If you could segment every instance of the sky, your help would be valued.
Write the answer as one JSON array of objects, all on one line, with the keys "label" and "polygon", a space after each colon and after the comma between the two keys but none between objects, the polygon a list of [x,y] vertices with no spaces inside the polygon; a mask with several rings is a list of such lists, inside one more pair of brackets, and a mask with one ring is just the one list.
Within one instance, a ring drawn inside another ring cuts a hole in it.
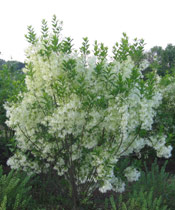
[{"label": "sky", "polygon": [[175,4],[175,0],[0,0],[0,53],[1,51],[0,59],[13,60],[24,62],[25,58],[25,54],[24,52],[28,45],[28,44],[24,35],[27,33],[27,26],[32,25],[40,36],[42,18],[48,20],[48,25],[51,25],[51,21],[54,13],[60,21],[63,21],[63,27],[62,36],[71,36],[74,40],[74,44],[76,48],[80,47],[82,42],[82,38],[87,36],[89,38],[91,46],[93,46],[94,41],[102,42],[111,49],[115,42],[119,42],[122,37],[122,33],[126,32],[129,37],[130,43],[136,36],[138,39],[143,38],[146,44],[144,49],[148,50],[155,45],[165,48],[168,43],[175,45],[175,11],[174,13]]}]

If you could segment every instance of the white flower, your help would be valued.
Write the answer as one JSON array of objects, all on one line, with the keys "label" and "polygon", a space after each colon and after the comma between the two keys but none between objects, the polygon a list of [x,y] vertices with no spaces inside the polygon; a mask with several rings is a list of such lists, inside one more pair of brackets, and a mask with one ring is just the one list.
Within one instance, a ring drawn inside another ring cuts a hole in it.
[{"label": "white flower", "polygon": [[126,179],[130,182],[137,181],[138,180],[140,176],[140,172],[135,169],[136,168],[131,167],[127,167],[124,172],[126,177],[128,178]]},{"label": "white flower", "polygon": [[167,147],[163,146],[159,148],[157,152],[157,156],[159,157],[163,157],[167,158],[171,157],[171,152],[173,148],[171,147],[173,146],[169,146]]},{"label": "white flower", "polygon": [[100,192],[105,193],[113,188],[112,187],[112,186],[109,180],[106,180],[103,185],[103,186],[99,188],[99,190]]}]

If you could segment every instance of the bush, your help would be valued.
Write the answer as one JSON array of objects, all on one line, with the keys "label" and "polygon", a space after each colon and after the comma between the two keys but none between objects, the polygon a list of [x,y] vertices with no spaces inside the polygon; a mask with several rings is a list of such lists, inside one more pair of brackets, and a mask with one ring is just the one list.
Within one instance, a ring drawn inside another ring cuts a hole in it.
[{"label": "bush", "polygon": [[142,171],[139,181],[132,185],[129,191],[131,191],[130,196],[132,197],[134,193],[135,192],[139,192],[141,188],[143,192],[147,192],[149,195],[151,189],[153,199],[157,198],[158,200],[161,196],[161,200],[166,203],[167,207],[171,209],[174,209],[175,207],[175,203],[174,199],[175,193],[175,180],[173,175],[165,171],[166,167],[166,166],[168,162],[166,161],[162,167],[160,168],[157,161],[155,160],[151,167],[151,170],[149,171],[145,163],[145,171]]},{"label": "bush", "polygon": [[30,177],[23,173],[13,171],[13,170],[7,175],[3,175],[2,165],[0,168],[0,209],[3,210],[21,210],[30,209],[31,196],[30,194],[31,188],[28,184],[30,179]]},{"label": "bush", "polygon": [[132,196],[129,198],[127,202],[123,201],[122,199],[122,195],[119,196],[119,199],[117,203],[116,202],[113,197],[112,195],[109,200],[107,198],[105,202],[105,206],[104,210],[110,210],[108,209],[115,210],[168,210],[167,206],[162,202],[162,197],[154,198],[153,195],[153,191],[145,192],[142,190],[139,191],[134,191]]},{"label": "bush", "polygon": [[[159,169],[159,167],[157,163],[157,161],[156,161],[152,164],[150,172],[148,169],[145,163],[145,171],[142,171],[140,178],[137,182],[127,187],[127,192],[122,195],[123,194],[117,194],[117,199],[110,195],[110,199],[106,198],[105,203],[105,209],[120,210],[161,210],[174,209],[175,204],[173,196],[175,195],[175,189],[174,191],[175,184],[175,180],[174,179],[169,173],[165,172],[165,170],[167,162]],[[170,181],[170,180],[174,180],[174,181]]]},{"label": "bush", "polygon": [[[97,40],[94,45],[94,55],[90,56],[88,39],[84,37],[82,46],[79,52],[73,50],[72,39],[68,38],[61,40],[60,35],[61,26],[54,15],[52,24],[53,30],[51,35],[48,30],[47,22],[43,19],[42,26],[42,36],[38,38],[31,26],[29,26],[29,32],[26,36],[31,45],[27,51],[27,58],[25,71],[26,75],[25,83],[28,91],[20,93],[17,101],[6,104],[7,116],[9,118],[7,122],[8,126],[15,130],[15,135],[17,142],[17,149],[13,157],[8,160],[8,165],[15,169],[21,168],[29,173],[47,173],[50,171],[55,170],[60,177],[64,177],[68,184],[73,203],[73,209],[76,209],[94,190],[99,189],[102,193],[111,190],[118,192],[123,192],[125,188],[124,178],[117,177],[113,170],[117,162],[122,158],[128,157],[134,152],[138,152],[146,145],[152,147],[156,150],[159,157],[163,156],[167,158],[171,156],[171,146],[166,146],[165,136],[163,135],[152,133],[152,126],[156,113],[155,109],[161,104],[161,95],[158,88],[158,82],[155,74],[151,74],[147,80],[143,80],[142,69],[133,53],[138,53],[140,59],[142,50],[139,46],[128,52],[129,47],[126,36],[122,41],[121,46],[116,45],[113,51],[114,55],[112,59],[108,61],[108,48],[102,43],[98,45]],[[129,165],[123,171],[123,176],[131,181],[136,181],[139,177],[139,172],[133,167]],[[131,57],[133,57],[136,64],[132,61]]]}]

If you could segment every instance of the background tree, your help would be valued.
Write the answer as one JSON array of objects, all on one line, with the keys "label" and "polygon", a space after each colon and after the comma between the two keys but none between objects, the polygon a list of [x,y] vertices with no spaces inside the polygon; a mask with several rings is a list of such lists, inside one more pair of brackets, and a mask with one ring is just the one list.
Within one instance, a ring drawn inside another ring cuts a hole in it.
[{"label": "background tree", "polygon": [[7,120],[6,115],[6,111],[4,107],[4,104],[8,101],[15,101],[16,99],[17,94],[24,88],[24,80],[25,76],[22,71],[22,69],[24,66],[24,64],[20,62],[14,61],[7,61],[7,62],[1,59],[0,62],[0,113],[0,151],[3,155],[0,161],[0,163],[4,165],[11,154],[10,149],[11,146],[11,150],[14,145],[13,137],[14,133],[6,124],[5,121]]},{"label": "background tree", "polygon": [[173,44],[168,44],[164,50],[161,46],[156,46],[150,49],[150,51],[145,54],[146,56],[146,58],[150,64],[148,68],[144,70],[146,71],[144,72],[150,72],[154,70],[156,70],[159,75],[164,76],[165,76],[166,73],[173,73],[175,69],[175,46],[171,45]]}]

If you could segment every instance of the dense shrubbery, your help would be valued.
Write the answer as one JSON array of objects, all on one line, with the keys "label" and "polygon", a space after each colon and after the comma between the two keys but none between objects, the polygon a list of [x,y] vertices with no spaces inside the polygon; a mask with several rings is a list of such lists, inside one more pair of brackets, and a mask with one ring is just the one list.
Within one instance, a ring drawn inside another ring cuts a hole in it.
[{"label": "dense shrubbery", "polygon": [[[31,45],[27,50],[26,66],[23,70],[25,74],[19,74],[13,77],[7,67],[0,71],[1,75],[0,87],[3,91],[0,96],[5,104],[8,119],[6,122],[9,128],[6,126],[8,134],[12,132],[8,138],[4,138],[4,131],[0,134],[2,147],[6,149],[6,144],[11,145],[12,156],[7,163],[14,169],[21,169],[30,174],[41,174],[34,177],[34,194],[38,196],[38,208],[43,207],[41,197],[48,198],[43,201],[48,208],[69,209],[89,208],[97,210],[96,202],[92,202],[94,193],[99,189],[103,194],[108,191],[121,192],[125,191],[125,183],[137,181],[140,176],[138,168],[142,169],[142,162],[137,159],[145,155],[144,151],[148,150],[154,156],[170,158],[172,149],[171,145],[174,134],[173,116],[174,98],[173,92],[174,84],[174,77],[167,76],[162,79],[155,72],[145,73],[146,65],[144,53],[144,41],[135,39],[133,44],[129,43],[128,38],[125,33],[120,44],[116,43],[113,49],[113,56],[109,58],[108,49],[103,43],[94,42],[94,50],[90,53],[88,39],[84,37],[82,45],[79,51],[73,49],[72,38],[61,39],[60,34],[62,27],[54,15],[52,24],[53,28],[52,33],[49,33],[46,20],[42,21],[42,36],[38,38],[31,26],[28,28],[29,32],[26,37]],[[115,201],[111,197],[109,204],[111,208],[128,209],[131,205],[133,209],[159,209],[167,209],[165,202],[174,194],[173,189],[167,188],[162,184],[161,193],[155,193],[157,189],[158,178],[150,185],[149,171],[141,174],[140,181],[132,188],[127,202],[121,201],[119,206],[114,205]],[[160,174],[160,179],[167,182],[169,179],[163,170]],[[5,111],[2,107],[3,112],[1,121],[5,126]],[[55,181],[57,187],[47,179],[47,175]],[[141,185],[145,189],[138,190],[137,185]],[[151,174],[158,172],[153,167]],[[42,193],[37,191],[36,187],[42,189]],[[25,76],[25,84],[21,83]],[[4,205],[7,200],[4,196]],[[167,198],[163,193],[167,192]],[[147,190],[146,185],[151,187]],[[148,200],[144,200],[144,195]],[[147,179],[149,183],[145,184]]]},{"label": "dense shrubbery", "polygon": [[3,174],[3,171],[1,166],[0,169],[0,209],[3,210],[18,210],[33,209],[31,208],[30,207],[31,201],[31,197],[30,193],[31,189],[31,186],[29,186],[29,181],[30,177],[27,177],[26,174],[18,172],[11,171],[8,175]]},{"label": "dense shrubbery", "polygon": [[139,209],[137,210],[143,209],[150,210],[148,209],[158,210],[162,210],[169,209],[173,210],[175,207],[175,201],[173,197],[175,194],[175,178],[172,174],[165,172],[167,161],[160,169],[156,160],[151,166],[151,170],[148,170],[148,169],[145,162],[144,164],[145,166],[143,171],[142,172],[139,180],[130,186],[128,186],[128,192],[123,195],[124,196],[120,195],[115,199],[112,195],[108,200],[106,197],[106,203],[105,201],[107,208],[105,209],[109,209],[126,210],[124,209],[130,210]]}]

